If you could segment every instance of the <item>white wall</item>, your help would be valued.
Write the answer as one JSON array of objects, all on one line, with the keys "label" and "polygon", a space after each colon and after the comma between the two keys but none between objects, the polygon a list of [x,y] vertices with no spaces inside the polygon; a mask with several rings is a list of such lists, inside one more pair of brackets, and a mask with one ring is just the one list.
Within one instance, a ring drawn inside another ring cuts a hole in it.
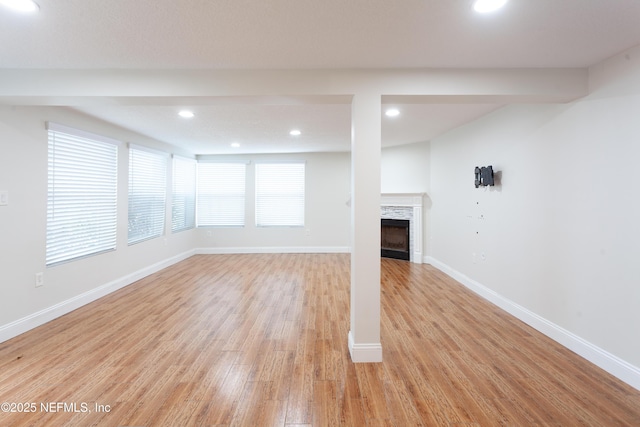
[{"label": "white wall", "polygon": [[[193,250],[195,239],[195,230],[171,234],[168,222],[165,237],[151,240],[127,247],[127,196],[128,154],[126,144],[121,145],[119,152],[118,239],[115,251],[47,268],[45,262],[47,187],[47,133],[44,122],[50,121],[124,141],[152,147],[170,152],[177,152],[174,148],[63,108],[49,107],[16,107],[0,106],[0,190],[9,190],[9,205],[0,207],[0,341],[23,327],[34,326],[40,321],[64,311],[64,307],[57,306],[66,302],[68,308],[101,295],[95,290],[108,284],[120,286],[140,272],[147,271],[156,264],[178,259]],[[39,272],[44,272],[44,287],[35,288],[35,275]]]},{"label": "white wall", "polygon": [[430,184],[430,141],[416,143],[384,148],[382,149],[381,168],[381,193],[414,193],[427,192]]},{"label": "white wall", "polygon": [[[205,156],[206,159],[237,160],[247,163],[245,226],[241,228],[201,228],[197,230],[199,250],[206,252],[263,251],[275,250],[348,252],[350,245],[350,208],[347,203],[350,197],[350,153],[307,153],[301,154],[247,155],[230,157],[226,156]],[[261,161],[304,161],[306,177],[305,199],[305,227],[255,227],[255,178],[254,171],[255,163]]]},{"label": "white wall", "polygon": [[425,193],[423,201],[424,205],[423,212],[423,255],[430,254],[430,213],[431,201],[430,196],[431,166],[430,141],[415,143],[383,148],[381,155],[381,193]]},{"label": "white wall", "polygon": [[[591,95],[567,105],[530,105],[508,106],[431,142],[432,256],[435,260],[539,317],[629,364],[640,366],[640,341],[637,336],[640,324],[640,203],[637,170],[640,155],[640,47],[591,68]],[[500,173],[501,184],[494,188],[476,189],[473,184],[473,167],[491,165]]]}]

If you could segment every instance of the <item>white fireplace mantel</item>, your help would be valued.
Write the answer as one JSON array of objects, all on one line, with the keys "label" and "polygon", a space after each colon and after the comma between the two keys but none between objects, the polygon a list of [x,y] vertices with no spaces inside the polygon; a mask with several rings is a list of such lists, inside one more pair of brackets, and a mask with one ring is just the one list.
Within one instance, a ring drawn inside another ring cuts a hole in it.
[{"label": "white fireplace mantel", "polygon": [[381,193],[381,206],[392,206],[415,207],[422,207],[425,193]]},{"label": "white fireplace mantel", "polygon": [[399,207],[412,208],[413,212],[411,224],[412,247],[411,262],[422,264],[423,256],[423,201],[426,193],[381,193],[381,207]]}]

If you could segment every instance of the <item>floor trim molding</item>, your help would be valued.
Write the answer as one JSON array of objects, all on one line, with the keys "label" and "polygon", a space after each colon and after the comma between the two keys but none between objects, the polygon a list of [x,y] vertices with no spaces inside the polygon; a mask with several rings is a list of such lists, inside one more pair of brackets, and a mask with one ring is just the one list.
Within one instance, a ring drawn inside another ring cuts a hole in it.
[{"label": "floor trim molding", "polygon": [[382,348],[381,343],[371,343],[355,344],[351,330],[348,335],[348,345],[351,358],[354,363],[377,363],[382,362]]},{"label": "floor trim molding", "polygon": [[621,380],[640,391],[640,368],[633,365],[606,351],[548,320],[506,298],[460,272],[432,257],[428,256],[424,258],[424,262],[433,266],[462,284],[480,296],[496,305],[545,335],[566,347]]},{"label": "floor trim molding", "polygon": [[195,254],[246,254],[269,253],[350,253],[351,249],[347,247],[320,246],[322,247],[209,247],[199,248],[195,250]]},{"label": "floor trim molding", "polygon": [[8,340],[66,314],[109,294],[129,285],[143,278],[190,257],[194,255],[194,251],[190,250],[146,267],[63,301],[19,319],[4,325],[0,326],[0,343]]}]

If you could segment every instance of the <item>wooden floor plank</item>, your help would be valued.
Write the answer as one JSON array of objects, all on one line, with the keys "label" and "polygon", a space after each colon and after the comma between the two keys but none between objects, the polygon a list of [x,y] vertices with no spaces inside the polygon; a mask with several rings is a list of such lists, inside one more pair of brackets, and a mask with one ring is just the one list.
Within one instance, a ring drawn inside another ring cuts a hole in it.
[{"label": "wooden floor plank", "polygon": [[[0,426],[114,426],[129,425],[162,426],[399,426],[565,426],[569,425],[640,426],[640,393],[481,298],[431,266],[381,259],[381,336],[384,361],[379,364],[352,364],[346,342],[349,329],[350,262],[346,254],[248,254],[244,255],[197,255],[0,345],[0,402],[37,403],[37,412],[0,412]],[[109,411],[43,411],[39,405],[57,403],[109,407]]]}]

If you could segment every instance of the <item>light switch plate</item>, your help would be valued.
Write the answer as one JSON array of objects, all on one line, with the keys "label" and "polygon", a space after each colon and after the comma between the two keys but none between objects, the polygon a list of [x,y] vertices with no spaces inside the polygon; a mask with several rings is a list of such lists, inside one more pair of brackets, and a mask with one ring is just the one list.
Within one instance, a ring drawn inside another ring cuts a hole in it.
[{"label": "light switch plate", "polygon": [[7,191],[4,190],[0,191],[0,206],[4,206],[8,205],[8,191]]}]

